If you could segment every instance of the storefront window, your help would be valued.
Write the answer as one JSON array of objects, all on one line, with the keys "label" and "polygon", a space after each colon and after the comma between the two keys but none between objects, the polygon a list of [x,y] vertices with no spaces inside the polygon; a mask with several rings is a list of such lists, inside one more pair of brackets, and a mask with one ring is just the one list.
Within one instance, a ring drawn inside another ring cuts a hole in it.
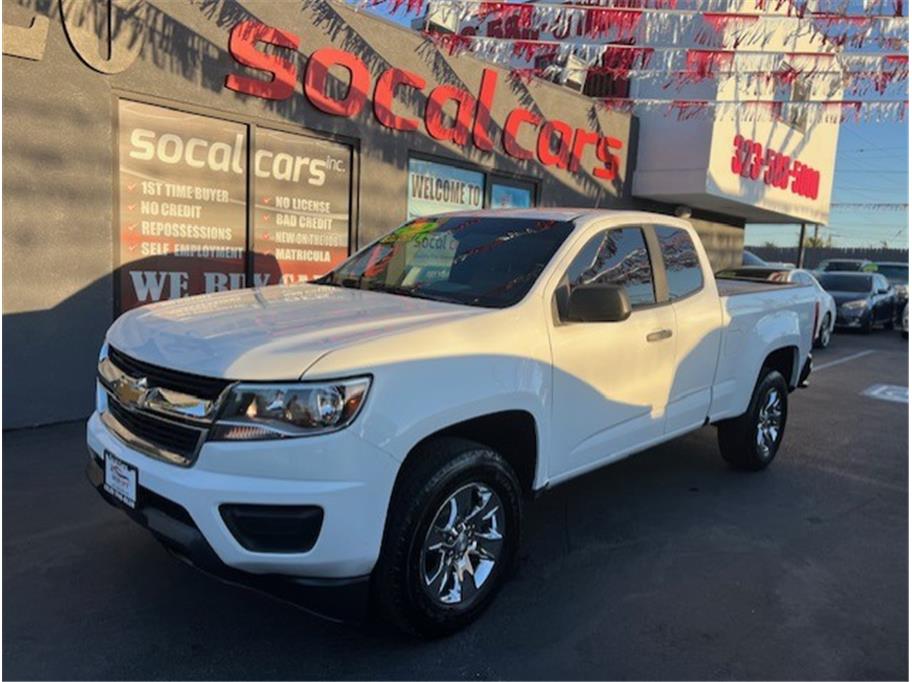
[{"label": "storefront window", "polygon": [[414,158],[409,160],[408,195],[408,219],[435,214],[460,210],[479,209],[483,207],[484,197],[484,173],[453,166]]},{"label": "storefront window", "polygon": [[348,254],[350,230],[350,194],[352,151],[349,146],[310,137],[257,128],[253,161],[255,208],[254,212],[253,267],[256,286],[306,281],[324,274],[344,260]]},{"label": "storefront window", "polygon": [[530,183],[524,183],[517,181],[504,181],[497,179],[491,180],[491,195],[489,204],[491,208],[528,208],[533,205],[534,193],[534,186]]},{"label": "storefront window", "polygon": [[244,286],[247,211],[246,191],[247,129],[245,125],[124,100],[119,103],[119,261],[116,266],[121,311],[155,301]]}]

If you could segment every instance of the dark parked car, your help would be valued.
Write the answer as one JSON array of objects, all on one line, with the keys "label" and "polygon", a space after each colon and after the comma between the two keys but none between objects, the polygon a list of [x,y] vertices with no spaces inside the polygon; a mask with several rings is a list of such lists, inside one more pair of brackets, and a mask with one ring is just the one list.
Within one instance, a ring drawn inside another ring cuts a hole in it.
[{"label": "dark parked car", "polygon": [[895,321],[896,293],[894,288],[883,275],[876,273],[848,272],[828,272],[819,274],[817,278],[823,288],[834,297],[837,307],[836,327],[858,328],[868,333],[877,324],[883,324],[885,328],[892,329]]},{"label": "dark parked car", "polygon": [[897,296],[896,308],[897,312],[901,311],[908,299],[909,264],[906,262],[900,262],[876,261],[877,272],[885,277],[894,286]]},{"label": "dark parked car", "polygon": [[877,266],[873,262],[866,259],[829,259],[821,262],[816,269],[818,272],[873,272],[877,270]]}]

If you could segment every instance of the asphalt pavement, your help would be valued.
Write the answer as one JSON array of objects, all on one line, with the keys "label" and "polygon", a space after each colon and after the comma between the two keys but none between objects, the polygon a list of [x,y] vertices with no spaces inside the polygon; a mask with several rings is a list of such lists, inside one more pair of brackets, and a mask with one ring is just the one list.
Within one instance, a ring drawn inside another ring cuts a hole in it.
[{"label": "asphalt pavement", "polygon": [[[242,678],[265,679],[497,679],[635,678],[640,679],[908,679],[908,405],[861,394],[875,384],[908,386],[908,350],[897,331],[870,335],[837,334],[829,350],[817,353],[811,388],[793,393],[784,445],[771,469],[757,475],[730,471],[719,457],[712,426],[561,486],[531,504],[520,570],[479,623],[446,640],[415,641],[380,627],[365,629],[328,623],[268,597],[214,581],[172,558],[143,530],[104,503],[84,480],[84,427],[78,423],[3,433],[3,675],[7,679]],[[880,390],[878,395],[895,398],[896,390]]]}]

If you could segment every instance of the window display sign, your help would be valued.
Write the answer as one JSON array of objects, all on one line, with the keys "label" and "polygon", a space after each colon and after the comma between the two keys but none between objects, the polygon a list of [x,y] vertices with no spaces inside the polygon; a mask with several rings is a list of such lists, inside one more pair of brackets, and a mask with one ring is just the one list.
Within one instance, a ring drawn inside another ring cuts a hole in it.
[{"label": "window display sign", "polygon": [[257,285],[306,281],[323,275],[345,259],[349,252],[352,150],[349,146],[309,137],[257,128],[253,162],[255,207],[254,216],[254,270]]},{"label": "window display sign", "polygon": [[246,235],[246,177],[247,129],[244,125],[130,101],[119,101],[119,287],[121,311],[147,303],[244,286]]},{"label": "window display sign", "polygon": [[533,188],[528,185],[524,185],[517,183],[506,184],[498,181],[493,181],[491,185],[491,193],[490,208],[528,208],[532,206],[533,202]]},{"label": "window display sign", "polygon": [[434,214],[462,210],[482,208],[484,199],[484,174],[466,169],[418,159],[409,159],[408,193],[408,219]]}]

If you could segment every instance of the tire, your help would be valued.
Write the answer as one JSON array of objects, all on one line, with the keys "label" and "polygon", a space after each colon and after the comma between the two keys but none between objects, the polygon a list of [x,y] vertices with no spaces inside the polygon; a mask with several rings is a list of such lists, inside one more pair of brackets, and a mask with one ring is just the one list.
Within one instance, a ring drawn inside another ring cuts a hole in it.
[{"label": "tire", "polygon": [[815,347],[822,349],[828,347],[832,337],[832,330],[830,321],[831,317],[829,313],[826,313],[823,319],[818,336],[815,342]]},{"label": "tire", "polygon": [[372,593],[378,614],[407,633],[428,637],[447,635],[464,627],[476,619],[492,601],[505,580],[515,568],[522,524],[522,489],[513,469],[497,452],[481,444],[459,438],[440,438],[421,445],[411,454],[397,483],[391,500],[380,556],[372,576]]},{"label": "tire", "polygon": [[887,320],[884,324],[884,330],[892,331],[895,327],[895,320],[894,313],[891,313]]},{"label": "tire", "polygon": [[[788,385],[781,373],[774,369],[764,368],[753,392],[748,409],[742,416],[719,423],[717,431],[719,448],[723,458],[735,469],[758,471],[766,468],[774,460],[782,441],[786,427],[788,408]],[[773,400],[777,400],[779,405],[778,418],[773,408],[774,404]],[[768,428],[776,424],[774,429]]]},{"label": "tire", "polygon": [[862,333],[866,334],[870,334],[873,330],[874,325],[873,320],[873,312],[868,315],[868,316],[862,324],[860,328]]}]

